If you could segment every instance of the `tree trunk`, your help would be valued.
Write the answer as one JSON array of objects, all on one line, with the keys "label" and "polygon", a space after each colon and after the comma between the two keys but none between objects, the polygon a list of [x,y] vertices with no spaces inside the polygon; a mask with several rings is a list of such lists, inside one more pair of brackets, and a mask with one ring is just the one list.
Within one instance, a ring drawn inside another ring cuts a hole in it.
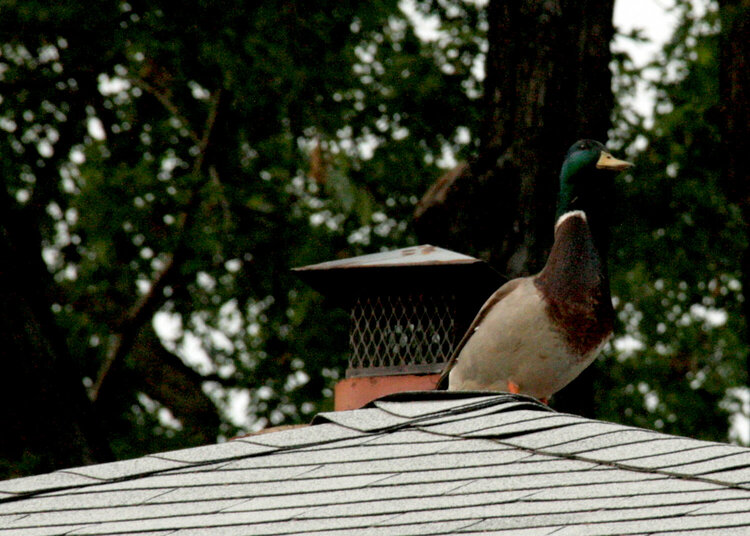
[{"label": "tree trunk", "polygon": [[[579,138],[592,138],[606,142],[613,102],[610,71],[613,1],[533,0],[515,1],[491,0],[488,8],[489,40],[483,107],[485,120],[480,132],[479,155],[466,165],[440,179],[420,202],[415,213],[417,231],[421,241],[443,246],[483,258],[509,278],[531,274],[541,269],[551,246],[559,172],[566,150]],[[574,385],[556,397],[556,407],[582,414],[591,414],[593,399],[591,383]]]},{"label": "tree trunk", "polygon": [[0,389],[0,458],[7,467],[0,467],[0,478],[43,472],[109,460],[111,456],[104,438],[97,432],[92,410],[79,374],[63,340],[59,335],[51,310],[51,301],[46,292],[50,276],[39,254],[40,240],[33,223],[26,221],[25,214],[12,209],[6,194],[3,190],[0,194],[0,294],[3,298],[0,304],[0,332],[7,335],[0,348],[3,371]]},{"label": "tree trunk", "polygon": [[[750,39],[750,0],[720,0],[721,18],[720,61],[720,89],[722,141],[724,152],[723,182],[728,199],[740,207],[745,229],[746,240],[750,238],[750,161],[747,156],[750,151]],[[750,286],[750,249],[747,249],[741,261],[742,283],[746,298],[744,302],[744,313],[747,324],[746,331],[746,341],[750,343],[750,299],[747,299]],[[750,375],[750,352],[747,367]]]}]

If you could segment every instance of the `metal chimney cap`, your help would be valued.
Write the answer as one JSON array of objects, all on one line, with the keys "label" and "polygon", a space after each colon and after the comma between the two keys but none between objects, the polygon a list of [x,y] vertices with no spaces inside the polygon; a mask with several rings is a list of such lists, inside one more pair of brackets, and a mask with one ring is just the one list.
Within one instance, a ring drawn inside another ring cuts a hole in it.
[{"label": "metal chimney cap", "polygon": [[321,263],[292,269],[306,283],[326,295],[341,298],[350,298],[365,291],[382,290],[431,288],[458,289],[479,288],[488,293],[495,289],[503,280],[502,276],[482,260],[460,253],[427,244]]},{"label": "metal chimney cap", "polygon": [[467,264],[482,263],[482,261],[473,257],[427,244],[394,250],[331,261],[295,268],[295,272],[322,270],[360,268],[394,267],[421,266],[451,264]]}]

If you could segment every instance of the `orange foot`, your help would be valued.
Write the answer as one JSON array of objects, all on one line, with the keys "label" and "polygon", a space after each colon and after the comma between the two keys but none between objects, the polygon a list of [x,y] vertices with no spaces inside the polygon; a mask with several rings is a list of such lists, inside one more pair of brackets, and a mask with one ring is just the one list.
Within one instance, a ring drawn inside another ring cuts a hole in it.
[{"label": "orange foot", "polygon": [[[507,384],[509,393],[518,394],[520,393],[520,389],[519,385],[511,380],[508,380]],[[544,397],[543,397],[539,399],[539,401],[546,405],[548,405],[548,398]]]}]

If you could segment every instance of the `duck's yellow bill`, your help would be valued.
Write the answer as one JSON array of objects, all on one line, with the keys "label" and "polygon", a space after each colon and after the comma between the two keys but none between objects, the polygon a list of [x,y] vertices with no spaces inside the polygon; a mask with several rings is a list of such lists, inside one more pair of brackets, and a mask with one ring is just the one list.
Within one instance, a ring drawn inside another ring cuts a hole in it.
[{"label": "duck's yellow bill", "polygon": [[621,171],[633,167],[634,164],[623,160],[620,160],[614,157],[609,153],[605,151],[602,151],[599,159],[597,162],[596,167],[599,169],[609,169],[617,171]]}]

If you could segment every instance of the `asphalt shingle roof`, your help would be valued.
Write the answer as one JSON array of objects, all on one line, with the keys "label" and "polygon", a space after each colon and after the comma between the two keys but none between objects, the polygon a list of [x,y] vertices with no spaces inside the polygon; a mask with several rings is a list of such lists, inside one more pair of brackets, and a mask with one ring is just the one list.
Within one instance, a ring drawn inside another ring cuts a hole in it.
[{"label": "asphalt shingle roof", "polygon": [[495,394],[430,392],[400,394],[377,401],[366,409],[317,415],[312,426],[247,437],[221,444],[158,454],[132,460],[63,470],[50,474],[0,482],[0,536],[136,534],[143,536],[285,535],[289,534],[394,535],[463,534],[586,536],[591,535],[715,535],[750,534],[750,449],[695,440],[557,413],[524,396]]}]

